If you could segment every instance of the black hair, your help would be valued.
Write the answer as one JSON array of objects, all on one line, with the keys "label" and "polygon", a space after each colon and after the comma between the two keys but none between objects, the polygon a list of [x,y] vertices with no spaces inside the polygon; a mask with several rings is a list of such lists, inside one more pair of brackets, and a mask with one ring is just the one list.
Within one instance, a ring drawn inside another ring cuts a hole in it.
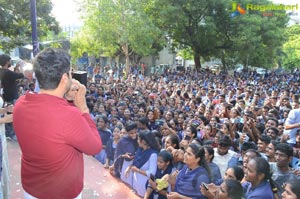
[{"label": "black hair", "polygon": [[225,125],[229,132],[231,131],[231,127],[229,123],[224,123],[221,125]]},{"label": "black hair", "polygon": [[263,109],[267,109],[269,111],[271,109],[270,106],[265,105],[264,107],[263,105]]},{"label": "black hair", "polygon": [[121,132],[121,130],[120,126],[116,126],[114,127],[112,133],[115,129],[119,129]]},{"label": "black hair", "polygon": [[146,125],[148,124],[148,120],[147,117],[144,116],[138,119],[138,120],[141,124]]},{"label": "black hair", "polygon": [[137,124],[134,122],[129,121],[129,123],[128,121],[125,125],[125,130],[128,132],[134,129],[137,129]]},{"label": "black hair", "polygon": [[246,102],[242,99],[239,99],[238,102],[242,102],[245,106]]},{"label": "black hair", "polygon": [[70,62],[71,56],[65,51],[61,49],[57,49],[49,48],[39,53],[36,57],[33,64],[35,75],[39,83],[40,88],[43,89],[49,90],[56,89],[59,84],[62,77],[66,72],[69,76],[70,68]]},{"label": "black hair", "polygon": [[172,115],[172,119],[174,117],[174,113],[171,111],[169,110],[165,112],[166,114],[170,113]]},{"label": "black hair", "polygon": [[253,149],[249,149],[244,153],[251,152],[255,154],[255,157],[261,157],[261,155],[257,150]]},{"label": "black hair", "polygon": [[199,145],[202,145],[202,140],[201,140],[197,137],[195,138],[191,141]]},{"label": "black hair", "polygon": [[200,96],[196,97],[195,100],[196,104],[200,104],[202,101]]},{"label": "black hair", "polygon": [[200,121],[201,119],[205,126],[206,125],[209,123],[209,122],[205,116],[204,115],[200,115],[199,117]]},{"label": "black hair", "polygon": [[143,110],[145,111],[147,110],[145,110],[146,106],[145,102],[138,102],[137,104],[139,108],[145,109]]},{"label": "black hair", "polygon": [[170,162],[171,163],[173,159],[172,155],[169,151],[165,150],[163,150],[157,155],[160,156],[163,160],[165,162]]},{"label": "black hair", "polygon": [[[229,101],[230,105],[231,103],[234,108],[235,106],[237,101],[234,99],[233,99]],[[240,112],[236,109],[235,109],[238,114],[239,116],[240,114]]]},{"label": "black hair", "polygon": [[97,115],[96,118],[98,123],[99,118],[100,119],[102,119],[105,123],[106,124],[109,122],[106,116],[104,115]]},{"label": "black hair", "polygon": [[296,180],[293,180],[287,183],[288,184],[290,184],[291,190],[296,196],[296,198],[300,198],[300,188],[299,190],[300,184],[300,180],[298,179],[294,179]]},{"label": "black hair", "polygon": [[244,172],[242,168],[238,166],[231,166],[233,167],[229,167],[227,170],[231,168],[232,169],[237,180],[240,181],[244,178]]},{"label": "black hair", "polygon": [[207,145],[203,147],[205,148],[203,149],[206,149],[209,155],[212,155],[212,158],[209,160],[212,162],[214,158],[214,151],[213,147]]},{"label": "black hair", "polygon": [[11,59],[11,57],[5,54],[1,54],[3,55],[0,55],[0,66],[2,66],[2,67],[6,65],[8,61],[9,62]]},{"label": "black hair", "polygon": [[273,114],[274,114],[277,119],[279,114],[279,113],[277,109],[275,108],[271,109],[267,112]]},{"label": "black hair", "polygon": [[279,133],[279,129],[275,127],[269,127],[267,130],[267,131],[271,130],[275,132],[277,136]]},{"label": "black hair", "polygon": [[281,141],[273,140],[270,142],[274,147],[276,150],[277,145],[281,143],[279,142]]},{"label": "black hair", "polygon": [[276,183],[272,180],[272,173],[270,167],[270,166],[267,160],[262,157],[256,157],[251,160],[255,161],[255,167],[257,175],[262,174],[264,174],[264,180],[270,181],[269,182],[271,186],[272,191],[274,195],[277,194],[278,190]]},{"label": "black hair", "polygon": [[220,118],[216,116],[211,117],[215,119],[217,123],[220,123]]},{"label": "black hair", "polygon": [[194,138],[198,137],[197,136],[197,129],[192,125],[188,126],[190,127],[193,139]]},{"label": "black hair", "polygon": [[172,144],[176,144],[175,145],[174,149],[179,149],[180,147],[179,143],[179,139],[177,135],[171,134],[170,134],[166,137],[169,138]]},{"label": "black hair", "polygon": [[228,147],[230,147],[232,144],[232,142],[231,138],[227,135],[221,134],[220,138],[219,139],[219,145],[224,145]]},{"label": "black hair", "polygon": [[220,94],[219,97],[225,98],[225,95],[224,94]]},{"label": "black hair", "polygon": [[86,102],[87,106],[91,113],[93,111],[94,103],[90,100],[86,100]]},{"label": "black hair", "polygon": [[186,91],[183,95],[183,96],[185,99],[189,99],[189,96],[187,92]]},{"label": "black hair", "polygon": [[[207,163],[205,159],[205,152],[204,147],[202,147],[196,144],[193,143],[188,146],[192,149],[194,155],[195,155],[196,158],[200,158],[199,165],[200,166],[204,167],[208,174],[210,181],[212,180],[212,175],[211,170]],[[196,181],[198,177],[196,174],[195,176],[192,183],[195,188],[196,182]]]},{"label": "black hair", "polygon": [[158,149],[160,150],[158,150],[159,152],[162,148],[163,142],[162,144],[162,139],[160,138],[156,135],[154,135],[155,137],[155,139],[158,145]]},{"label": "black hair", "polygon": [[275,151],[279,151],[285,154],[289,157],[292,157],[293,155],[293,149],[289,144],[285,143],[280,143],[275,147]]},{"label": "black hair", "polygon": [[258,139],[265,143],[265,144],[269,144],[271,141],[271,137],[267,135],[261,135]]},{"label": "black hair", "polygon": [[231,199],[239,199],[243,198],[243,189],[241,183],[239,181],[232,179],[228,179],[223,182],[226,184],[228,197]]},{"label": "black hair", "polygon": [[267,121],[271,120],[275,122],[276,123],[276,127],[277,127],[279,123],[277,118],[273,117],[269,117],[268,116]]},{"label": "black hair", "polygon": [[116,115],[112,115],[114,116],[111,116],[111,121],[114,119],[120,120],[120,117]]},{"label": "black hair", "polygon": [[156,139],[154,134],[151,131],[147,130],[143,130],[145,131],[141,131],[138,136],[139,136],[140,139],[145,141],[148,146],[153,149],[159,151],[160,149],[160,147]]},{"label": "black hair", "polygon": [[255,143],[251,142],[244,142],[241,147],[241,151],[246,151],[250,149],[257,150],[257,145]]},{"label": "black hair", "polygon": [[155,130],[151,130],[151,134],[152,132],[155,136],[156,137],[160,139],[162,139],[163,135],[157,130],[153,129]]},{"label": "black hair", "polygon": [[212,125],[208,123],[208,124],[204,126],[209,126],[210,127],[210,131],[211,133],[213,128]]},{"label": "black hair", "polygon": [[257,130],[258,129],[261,135],[262,134],[263,134],[265,130],[265,124],[259,123],[256,125]]}]

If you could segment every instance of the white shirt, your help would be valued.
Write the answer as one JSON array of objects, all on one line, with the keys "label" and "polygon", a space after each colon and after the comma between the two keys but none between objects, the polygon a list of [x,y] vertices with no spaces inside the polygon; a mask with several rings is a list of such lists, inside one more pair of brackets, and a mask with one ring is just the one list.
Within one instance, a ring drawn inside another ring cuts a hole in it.
[{"label": "white shirt", "polygon": [[214,156],[213,163],[217,164],[219,166],[221,174],[221,175],[223,178],[228,167],[228,163],[231,158],[236,155],[236,152],[232,151],[233,150],[228,150],[228,153],[224,155],[220,155],[217,151],[217,148],[214,148]]}]

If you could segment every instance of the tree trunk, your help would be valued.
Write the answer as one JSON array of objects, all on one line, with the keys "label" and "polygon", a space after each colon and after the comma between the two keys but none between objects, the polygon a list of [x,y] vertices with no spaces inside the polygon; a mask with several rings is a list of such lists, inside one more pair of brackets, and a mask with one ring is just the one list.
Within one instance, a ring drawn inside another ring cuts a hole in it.
[{"label": "tree trunk", "polygon": [[124,57],[126,57],[126,75],[125,75],[127,78],[130,72],[130,63],[129,54],[128,54]]},{"label": "tree trunk", "polygon": [[140,64],[140,62],[143,57],[144,56],[138,55],[137,54],[136,63],[136,64]]},{"label": "tree trunk", "polygon": [[198,72],[201,68],[200,55],[201,54],[196,51],[194,51],[194,57],[195,67]]},{"label": "tree trunk", "polygon": [[222,65],[222,69],[223,71],[227,71],[227,64],[225,58],[225,51],[223,51],[221,59]]},{"label": "tree trunk", "polygon": [[126,72],[125,76],[127,77],[129,75],[130,71],[130,60],[129,53],[128,44],[123,44],[122,47],[123,52],[125,57],[126,63],[125,61],[126,65],[125,63],[126,68]]}]

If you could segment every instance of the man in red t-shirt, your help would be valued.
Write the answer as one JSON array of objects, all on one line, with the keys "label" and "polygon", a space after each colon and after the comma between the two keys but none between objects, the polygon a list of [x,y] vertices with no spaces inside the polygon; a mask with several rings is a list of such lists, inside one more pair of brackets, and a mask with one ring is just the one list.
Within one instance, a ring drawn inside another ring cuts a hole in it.
[{"label": "man in red t-shirt", "polygon": [[[67,199],[80,198],[83,187],[83,153],[90,155],[98,154],[102,147],[102,143],[95,124],[89,114],[89,110],[85,101],[86,87],[75,80],[72,81],[70,65],[70,56],[63,50],[49,48],[40,53],[34,60],[34,71],[40,87],[40,93],[28,92],[17,101],[14,109],[13,120],[17,137],[22,153],[21,175],[25,198],[56,199],[62,198]],[[66,98],[72,102],[67,101]]]}]

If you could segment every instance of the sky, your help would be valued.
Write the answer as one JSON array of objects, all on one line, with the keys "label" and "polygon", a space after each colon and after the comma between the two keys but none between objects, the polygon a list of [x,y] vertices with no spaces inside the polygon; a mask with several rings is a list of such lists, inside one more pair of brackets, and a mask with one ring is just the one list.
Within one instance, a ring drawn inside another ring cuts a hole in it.
[{"label": "sky", "polygon": [[61,26],[76,25],[80,24],[82,23],[78,12],[78,7],[79,7],[76,1],[78,2],[78,0],[51,0],[53,4],[53,8],[52,13],[60,24]]},{"label": "sky", "polygon": [[[82,21],[80,19],[78,11],[77,11],[79,6],[76,2],[81,1],[79,0],[51,0],[54,6],[52,12],[61,26],[76,25],[81,25]],[[298,18],[300,18],[300,1],[298,0],[273,0],[274,3],[282,3],[286,5],[289,5],[298,4]]]}]

